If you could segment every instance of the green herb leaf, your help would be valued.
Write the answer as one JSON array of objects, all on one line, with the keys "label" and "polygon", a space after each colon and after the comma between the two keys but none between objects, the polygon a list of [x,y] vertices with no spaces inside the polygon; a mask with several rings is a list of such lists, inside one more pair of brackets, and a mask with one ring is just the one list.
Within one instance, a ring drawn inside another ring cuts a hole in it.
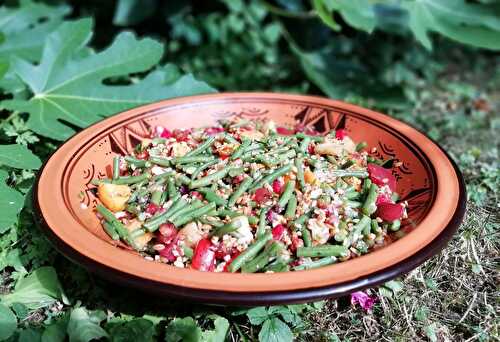
[{"label": "green herb leaf", "polygon": [[55,271],[54,267],[41,267],[34,271],[26,277],[19,280],[16,285],[12,293],[4,295],[0,295],[0,300],[6,305],[11,305],[14,303],[20,303],[33,310],[48,306],[55,302],[57,300],[64,300],[64,295]]},{"label": "green herb leaf", "polygon": [[0,170],[0,212],[2,213],[0,216],[0,233],[4,232],[17,221],[18,215],[23,207],[24,201],[24,196],[20,193],[7,185],[5,182],[8,177],[7,171]]},{"label": "green herb leaf", "polygon": [[76,21],[64,23],[47,38],[42,59],[39,65],[33,65],[21,59],[15,59],[12,68],[23,82],[32,90],[33,96],[27,100],[7,100],[2,103],[4,108],[30,113],[27,126],[39,134],[63,141],[75,132],[65,122],[80,127],[85,127],[99,120],[104,116],[160,99],[201,93],[212,92],[212,88],[202,82],[197,81],[190,75],[184,76],[172,83],[165,83],[171,78],[161,70],[154,71],[141,80],[135,80],[131,85],[104,85],[103,81],[109,78],[123,76],[147,70],[158,63],[163,54],[163,46],[158,42],[149,38],[137,39],[131,32],[125,32],[118,35],[110,47],[101,52],[74,59],[74,53],[86,45],[92,34],[92,22],[89,18]]},{"label": "green herb leaf", "polygon": [[155,330],[154,325],[151,321],[143,318],[139,318],[130,321],[114,325],[112,327],[109,331],[111,337],[111,341],[116,342],[129,342],[142,341],[146,342],[150,341],[154,341]]},{"label": "green herb leaf", "polygon": [[40,330],[36,330],[32,328],[27,328],[20,331],[18,339],[18,342],[38,342],[41,340],[41,336],[42,334]]},{"label": "green herb leaf", "polygon": [[34,154],[25,146],[16,144],[9,145],[0,145],[0,165],[4,165],[15,168],[24,169],[38,169],[41,165],[41,160]]},{"label": "green herb leaf", "polygon": [[68,314],[62,319],[47,326],[43,332],[41,338],[41,342],[64,342],[67,334],[67,329],[69,318]]},{"label": "green herb leaf", "polygon": [[67,331],[69,338],[69,342],[86,342],[108,336],[107,332],[99,326],[99,322],[94,319],[85,308],[81,307],[72,310],[68,324]]},{"label": "green herb leaf", "polygon": [[6,306],[0,303],[0,340],[5,340],[13,334],[16,329],[17,325],[17,321],[16,317],[12,311]]},{"label": "green herb leaf", "polygon": [[200,341],[201,337],[201,330],[194,319],[190,317],[186,317],[184,318],[176,318],[167,326],[166,330],[165,341],[168,342],[180,342],[178,341],[187,342],[196,342]]},{"label": "green herb leaf", "polygon": [[260,331],[258,336],[259,338],[259,342],[282,342],[293,341],[293,336],[292,332],[288,326],[278,318],[274,317],[273,318],[267,319],[264,323]]}]

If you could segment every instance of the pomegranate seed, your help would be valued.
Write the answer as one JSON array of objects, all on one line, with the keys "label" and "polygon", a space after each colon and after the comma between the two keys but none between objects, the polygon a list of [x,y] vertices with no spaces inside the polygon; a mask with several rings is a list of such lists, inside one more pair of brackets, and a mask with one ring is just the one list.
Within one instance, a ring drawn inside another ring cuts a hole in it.
[{"label": "pomegranate seed", "polygon": [[278,179],[277,179],[273,181],[272,185],[273,191],[277,194],[281,194],[283,190],[284,184],[283,182]]},{"label": "pomegranate seed", "polygon": [[149,203],[147,207],[146,208],[146,213],[153,215],[160,209],[160,207],[154,203]]},{"label": "pomegranate seed", "polygon": [[280,224],[279,224],[272,229],[272,233],[273,239],[278,241],[282,239],[284,235],[286,228],[284,225]]},{"label": "pomegranate seed", "polygon": [[265,188],[261,188],[257,189],[254,196],[254,200],[259,203],[263,203],[269,200],[272,196],[272,194]]},{"label": "pomegranate seed", "polygon": [[335,135],[336,139],[341,140],[343,140],[347,135],[345,130],[343,129],[338,129],[337,131],[336,129]]}]

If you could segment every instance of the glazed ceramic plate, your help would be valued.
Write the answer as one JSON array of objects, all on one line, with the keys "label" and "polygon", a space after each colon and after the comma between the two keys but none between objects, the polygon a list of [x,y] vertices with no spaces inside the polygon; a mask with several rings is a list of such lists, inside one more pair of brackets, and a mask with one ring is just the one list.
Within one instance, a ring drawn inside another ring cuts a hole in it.
[{"label": "glazed ceramic plate", "polygon": [[[58,149],[46,163],[39,175],[34,198],[37,221],[58,250],[73,261],[114,282],[124,284],[156,294],[216,304],[255,305],[300,302],[344,295],[350,292],[382,283],[411,270],[436,253],[447,243],[463,218],[466,197],[462,176],[450,157],[434,142],[413,128],[388,116],[346,103],[317,97],[269,93],[222,93],[172,99],[133,109],[104,120],[78,133]],[[271,118],[281,126],[292,126],[298,123],[315,127],[320,133],[343,127],[354,141],[366,141],[374,156],[398,161],[392,171],[397,180],[397,190],[403,201],[407,201],[409,218],[403,221],[403,237],[380,249],[355,259],[314,270],[268,274],[246,274],[210,273],[178,268],[160,263],[148,261],[122,244],[111,240],[105,233],[94,212],[97,201],[91,179],[107,177],[110,173],[113,157],[122,154],[129,154],[140,140],[147,136],[151,127],[162,125],[170,129],[206,126],[232,116],[254,119]]]}]

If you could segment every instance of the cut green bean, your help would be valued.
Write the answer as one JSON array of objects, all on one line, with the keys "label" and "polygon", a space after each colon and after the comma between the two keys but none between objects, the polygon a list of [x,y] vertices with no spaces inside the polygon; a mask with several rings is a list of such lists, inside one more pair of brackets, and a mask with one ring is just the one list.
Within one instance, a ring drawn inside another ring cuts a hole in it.
[{"label": "cut green bean", "polygon": [[394,221],[389,225],[389,229],[392,231],[398,231],[400,229],[401,225],[401,224],[400,220],[396,220]]},{"label": "cut green bean", "polygon": [[324,138],[324,137],[316,135],[306,135],[305,133],[301,132],[297,133],[296,132],[295,136],[300,139],[304,139],[308,138],[310,140],[317,142],[323,142]]},{"label": "cut green bean", "polygon": [[163,193],[163,191],[161,190],[156,190],[152,192],[151,198],[151,202],[157,205],[160,205]]},{"label": "cut green bean", "polygon": [[241,221],[239,220],[234,220],[221,226],[216,228],[211,234],[212,236],[216,236],[221,237],[226,234],[228,234],[237,231],[241,226]]},{"label": "cut green bean", "polygon": [[295,218],[296,211],[297,205],[297,199],[295,195],[292,195],[289,200],[287,205],[285,215],[284,215],[286,219],[291,220]]},{"label": "cut green bean", "polygon": [[253,273],[258,271],[263,268],[274,258],[282,251],[284,247],[283,244],[276,241],[274,241],[258,255],[253,259],[243,264],[241,269],[243,273]]},{"label": "cut green bean", "polygon": [[229,208],[233,207],[236,203],[239,197],[241,197],[248,189],[252,183],[253,182],[252,178],[248,177],[241,182],[239,186],[232,194],[229,198],[228,202],[228,206]]},{"label": "cut green bean", "polygon": [[264,234],[267,223],[267,213],[269,209],[270,208],[263,207],[265,208],[261,208],[259,215],[259,222],[256,234],[256,237],[258,237]]},{"label": "cut green bean", "polygon": [[362,212],[366,215],[372,215],[377,210],[376,201],[378,193],[378,189],[377,185],[373,184],[371,184],[370,188],[367,195],[362,207]]},{"label": "cut green bean", "polygon": [[215,193],[215,192],[208,188],[201,188],[203,189],[198,189],[198,192],[202,193],[207,201],[212,202],[213,202],[217,205],[221,205],[224,206],[227,204],[227,200],[221,197]]},{"label": "cut green bean", "polygon": [[305,190],[306,185],[304,176],[304,172],[303,159],[302,155],[298,155],[294,162],[297,169],[297,177],[301,191],[304,192]]},{"label": "cut green bean", "polygon": [[348,177],[367,178],[368,176],[368,172],[364,170],[332,170],[328,172],[330,173],[329,174],[335,177]]},{"label": "cut green bean", "polygon": [[209,213],[210,212],[216,207],[215,203],[209,203],[209,204],[186,213],[183,217],[179,217],[178,219],[174,220],[173,224],[177,227],[179,227],[190,222],[199,217]]},{"label": "cut green bean", "polygon": [[176,159],[172,161],[176,164],[182,164],[201,163],[205,163],[210,162],[216,160],[215,157],[206,155],[196,155],[198,156],[193,156],[176,158]]},{"label": "cut green bean", "polygon": [[295,181],[289,180],[286,184],[284,189],[279,199],[278,204],[280,208],[284,208],[288,202],[291,196],[292,196],[295,189]]},{"label": "cut green bean", "polygon": [[325,257],[314,261],[306,262],[293,268],[294,271],[304,270],[317,268],[325,266],[330,265],[336,262],[337,258],[334,256],[327,256]]},{"label": "cut green bean", "polygon": [[164,167],[168,167],[172,165],[171,160],[165,158],[157,157],[150,157],[149,161],[154,164],[157,165]]},{"label": "cut green bean", "polygon": [[103,225],[104,229],[109,236],[114,240],[119,240],[120,238],[120,237],[115,228],[113,224],[109,222],[104,222]]},{"label": "cut green bean", "polygon": [[256,190],[261,187],[265,184],[268,184],[272,182],[279,177],[291,171],[292,167],[292,165],[291,164],[287,164],[273,171],[272,173],[267,175],[257,182],[252,183],[250,190],[252,193]]},{"label": "cut green bean", "polygon": [[186,158],[190,157],[195,156],[203,152],[212,145],[216,138],[214,136],[210,136],[212,137],[209,137],[201,144],[197,146],[197,148],[191,151],[185,155]]},{"label": "cut green bean", "polygon": [[347,247],[343,246],[335,245],[318,245],[320,246],[308,247],[301,247],[297,248],[297,257],[322,257],[335,256],[335,257],[347,255],[348,251]]},{"label": "cut green bean", "polygon": [[178,194],[177,188],[176,188],[174,180],[171,176],[167,181],[168,197],[169,200],[171,200],[177,196]]},{"label": "cut green bean", "polygon": [[150,165],[150,163],[149,162],[145,160],[139,159],[129,156],[125,156],[124,159],[128,164],[133,165],[137,167],[149,167]]},{"label": "cut green bean", "polygon": [[355,149],[357,150],[355,151],[359,151],[358,152],[362,150],[366,147],[367,147],[367,143],[365,142],[361,142],[357,144]]},{"label": "cut green bean", "polygon": [[220,170],[206,176],[200,179],[189,182],[189,186],[192,190],[194,188],[203,187],[209,185],[214,182],[216,182],[226,176],[228,172],[228,168],[225,168]]},{"label": "cut green bean", "polygon": [[114,157],[113,162],[113,173],[112,177],[114,181],[120,177],[120,157]]},{"label": "cut green bean", "polygon": [[187,213],[204,206],[203,202],[202,202],[198,200],[194,200],[194,201],[174,212],[168,219],[168,221],[173,222],[178,218],[183,215],[187,215]]},{"label": "cut green bean", "polygon": [[264,247],[268,241],[272,240],[272,236],[271,232],[268,232],[263,235],[257,238],[257,240],[252,244],[232,261],[228,267],[228,271],[233,273],[237,271],[241,268],[243,264],[255,257]]},{"label": "cut green bean", "polygon": [[251,144],[251,140],[243,140],[242,144],[237,148],[231,156],[230,160],[235,160],[241,157],[245,151],[250,145]]},{"label": "cut green bean", "polygon": [[148,179],[151,175],[149,173],[145,173],[137,176],[131,176],[119,177],[119,178],[112,181],[113,184],[121,185],[125,185],[134,184],[141,182]]}]

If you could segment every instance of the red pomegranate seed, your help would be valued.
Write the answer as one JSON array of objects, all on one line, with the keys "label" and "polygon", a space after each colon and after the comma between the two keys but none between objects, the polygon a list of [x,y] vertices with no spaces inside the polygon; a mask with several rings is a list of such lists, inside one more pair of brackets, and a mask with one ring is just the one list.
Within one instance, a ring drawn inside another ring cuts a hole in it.
[{"label": "red pomegranate seed", "polygon": [[389,194],[385,193],[381,193],[383,194],[379,194],[376,200],[376,204],[377,206],[382,203],[391,203],[392,201]]},{"label": "red pomegranate seed", "polygon": [[388,222],[392,222],[401,218],[403,214],[404,210],[403,206],[401,204],[389,203],[382,203],[378,205],[377,216],[381,218],[383,220]]},{"label": "red pomegranate seed", "polygon": [[336,139],[341,140],[343,140],[347,135],[345,130],[343,129],[338,129],[337,131],[336,129],[335,135]]},{"label": "red pomegranate seed", "polygon": [[282,239],[284,235],[286,228],[284,225],[280,224],[279,224],[272,229],[272,233],[273,239],[278,241]]},{"label": "red pomegranate seed", "polygon": [[167,139],[172,137],[173,135],[171,131],[165,128],[164,128],[160,135],[161,138],[163,138]]},{"label": "red pomegranate seed", "polygon": [[314,154],[315,152],[315,145],[313,144],[309,144],[308,147],[308,153],[310,154]]},{"label": "red pomegranate seed", "polygon": [[244,180],[245,176],[244,174],[242,174],[235,176],[232,180],[233,184],[238,184],[242,182]]},{"label": "red pomegranate seed", "polygon": [[205,133],[210,136],[215,135],[219,133],[224,132],[224,128],[220,127],[209,127],[204,130]]},{"label": "red pomegranate seed", "polygon": [[176,254],[180,256],[182,252],[180,247],[178,245],[178,239],[174,239],[171,243],[165,246],[165,248],[160,251],[159,252],[160,256],[161,256],[165,258],[170,262],[172,262],[176,260],[177,259],[177,255],[173,255],[175,250]]},{"label": "red pomegranate seed", "polygon": [[136,158],[139,159],[144,160],[148,159],[149,155],[148,151],[147,150],[143,150],[145,151],[142,151],[138,153],[136,153]]},{"label": "red pomegranate seed", "polygon": [[147,207],[146,208],[146,213],[153,215],[158,211],[159,211],[160,207],[154,203],[149,203]]},{"label": "red pomegranate seed", "polygon": [[277,194],[281,194],[283,190],[284,184],[283,182],[278,179],[277,179],[273,181],[272,185],[273,191]]}]

